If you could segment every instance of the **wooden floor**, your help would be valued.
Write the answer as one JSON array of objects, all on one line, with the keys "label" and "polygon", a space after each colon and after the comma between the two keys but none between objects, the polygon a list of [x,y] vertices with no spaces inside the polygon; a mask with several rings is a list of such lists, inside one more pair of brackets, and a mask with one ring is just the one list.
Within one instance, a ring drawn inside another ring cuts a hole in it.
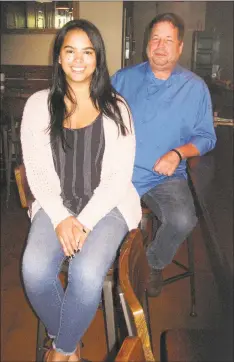
[{"label": "wooden floor", "polygon": [[[1,281],[1,362],[12,361],[10,362],[20,361],[24,362],[35,361],[36,337],[37,320],[28,303],[23,290],[20,273],[21,258],[29,227],[29,221],[25,211],[20,208],[16,190],[13,183],[10,204],[7,210],[4,204],[4,190],[2,191],[1,208]],[[199,227],[198,225],[194,231],[195,261],[197,300],[197,317],[193,318],[189,316],[190,308],[189,280],[185,279],[164,287],[161,295],[157,298],[150,299],[150,314],[154,351],[157,362],[159,359],[159,342],[162,331],[169,328],[180,327],[201,329],[208,328],[218,328],[222,314],[216,286]],[[94,362],[104,361],[106,354],[105,336],[102,313],[98,311],[94,320],[84,336],[84,347],[82,352],[83,356]],[[185,248],[182,246],[177,255],[178,259],[185,261],[186,257]],[[165,271],[165,277],[176,271],[176,266],[170,264]]]}]

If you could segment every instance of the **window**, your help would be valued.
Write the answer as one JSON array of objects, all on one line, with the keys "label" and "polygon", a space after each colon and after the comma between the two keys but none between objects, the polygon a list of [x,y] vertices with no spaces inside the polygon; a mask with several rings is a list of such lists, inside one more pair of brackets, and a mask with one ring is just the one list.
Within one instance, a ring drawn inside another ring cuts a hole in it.
[{"label": "window", "polygon": [[1,23],[3,32],[11,33],[12,32],[16,33],[27,32],[50,32],[62,27],[66,23],[71,20],[78,17],[78,1],[56,1],[43,0],[39,1],[7,1],[1,3],[1,9],[2,19]]}]

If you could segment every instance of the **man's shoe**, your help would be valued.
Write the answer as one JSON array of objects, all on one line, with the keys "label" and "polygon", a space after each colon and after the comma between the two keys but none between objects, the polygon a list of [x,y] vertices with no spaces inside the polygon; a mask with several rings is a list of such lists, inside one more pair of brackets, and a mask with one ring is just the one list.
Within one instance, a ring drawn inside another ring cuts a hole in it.
[{"label": "man's shoe", "polygon": [[150,272],[149,277],[147,289],[147,295],[150,297],[156,297],[160,295],[162,289],[163,283],[162,270],[150,268]]}]

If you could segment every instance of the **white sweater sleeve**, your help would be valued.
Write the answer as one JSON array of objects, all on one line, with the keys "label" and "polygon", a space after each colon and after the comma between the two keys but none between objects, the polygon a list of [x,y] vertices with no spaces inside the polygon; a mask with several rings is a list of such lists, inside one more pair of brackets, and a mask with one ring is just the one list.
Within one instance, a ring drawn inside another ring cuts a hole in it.
[{"label": "white sweater sleeve", "polygon": [[28,100],[24,109],[21,127],[21,138],[23,157],[27,177],[30,188],[35,198],[50,218],[55,228],[62,220],[71,215],[64,205],[61,196],[61,190],[59,178],[55,170],[54,166],[49,134],[47,130],[49,123],[49,115],[47,103],[48,91],[44,90],[33,94]]},{"label": "white sweater sleeve", "polygon": [[94,191],[93,195],[85,207],[77,217],[80,222],[91,230],[98,222],[122,201],[127,194],[131,184],[135,154],[135,139],[134,128],[130,112],[127,108],[126,105],[119,102],[119,104],[124,122],[129,132],[126,136],[123,136],[120,131],[118,135],[118,129],[114,121],[105,118],[104,122],[105,142],[105,151],[104,151],[102,167],[100,183]]}]

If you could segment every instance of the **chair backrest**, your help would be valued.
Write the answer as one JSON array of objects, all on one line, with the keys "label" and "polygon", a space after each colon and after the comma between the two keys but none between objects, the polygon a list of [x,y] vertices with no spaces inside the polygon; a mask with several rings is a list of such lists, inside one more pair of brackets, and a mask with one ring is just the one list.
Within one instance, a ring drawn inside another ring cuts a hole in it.
[{"label": "chair backrest", "polygon": [[122,345],[115,359],[115,362],[146,362],[142,345],[142,343],[139,337],[126,337],[124,340]]},{"label": "chair backrest", "polygon": [[29,208],[30,210],[33,201],[35,200],[33,195],[28,184],[25,168],[23,164],[20,164],[22,165],[16,167],[14,170],[16,182],[19,194],[21,205],[24,208]]},{"label": "chair backrest", "polygon": [[151,243],[153,236],[153,221],[155,217],[150,209],[141,201],[142,215],[142,216],[140,224],[140,229],[142,230],[144,237],[144,246],[146,247]]},{"label": "chair backrest", "polygon": [[[119,260],[119,279],[121,291],[125,299],[121,301],[125,316],[126,324],[127,320],[126,310],[130,311],[131,323],[133,323],[133,334],[129,334],[138,336],[141,340],[146,361],[155,361],[151,347],[149,330],[147,324],[147,311],[143,308],[147,306],[146,289],[149,273],[149,268],[143,244],[143,237],[140,229],[136,229],[130,232],[121,250]],[[128,308],[124,308],[123,304],[125,300]]]}]

